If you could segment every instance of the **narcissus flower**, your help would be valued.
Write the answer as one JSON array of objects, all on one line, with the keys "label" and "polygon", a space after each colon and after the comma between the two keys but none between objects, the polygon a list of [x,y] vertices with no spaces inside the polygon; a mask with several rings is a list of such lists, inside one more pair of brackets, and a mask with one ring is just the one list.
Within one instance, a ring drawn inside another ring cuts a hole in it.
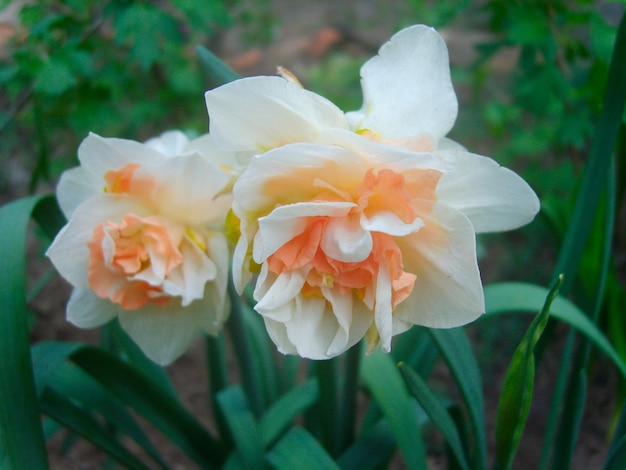
[{"label": "narcissus flower", "polygon": [[444,138],[452,128],[457,116],[457,99],[451,82],[447,48],[443,40],[434,29],[420,24],[400,31],[381,47],[379,54],[365,63],[361,70],[364,101],[361,110],[345,113],[325,98],[303,88],[295,80],[278,77],[250,77],[235,81],[207,92],[205,96],[210,119],[211,134],[221,148],[258,154],[279,146],[295,142],[315,142],[322,131],[331,128],[347,129],[371,139],[419,151],[428,151],[457,146]]},{"label": "narcissus flower", "polygon": [[537,197],[520,177],[485,158],[480,171],[463,173],[444,160],[455,162],[457,151],[445,151],[438,157],[428,152],[420,153],[367,140],[351,133],[339,131],[326,136],[334,145],[298,143],[282,146],[255,158],[235,184],[233,210],[241,220],[241,237],[235,251],[233,266],[235,281],[241,289],[253,271],[259,273],[254,292],[257,312],[263,316],[268,332],[280,351],[314,359],[330,358],[343,352],[365,336],[370,350],[379,344],[385,352],[390,350],[392,337],[414,325],[442,328],[460,326],[475,319],[484,312],[483,292],[476,258],[475,231],[508,229],[528,222],[538,210]]},{"label": "narcissus flower", "polygon": [[241,234],[232,263],[235,282],[239,290],[258,272],[255,289],[256,309],[263,317],[269,333],[281,351],[319,360],[336,356],[366,336],[370,350],[380,344],[384,351],[390,350],[392,337],[415,324],[433,327],[456,327],[472,321],[485,310],[475,250],[475,233],[513,229],[531,221],[540,206],[535,193],[520,177],[486,157],[473,154],[446,137],[457,117],[457,100],[451,83],[446,44],[432,28],[416,25],[395,34],[361,70],[364,101],[361,110],[345,113],[321,96],[302,88],[296,81],[279,77],[247,77],[206,93],[212,135],[220,149],[257,153],[234,186],[234,212],[241,221]]},{"label": "narcissus flower", "polygon": [[196,334],[203,331],[215,335],[221,328],[229,312],[226,292],[228,273],[228,244],[221,230],[232,200],[230,193],[231,177],[216,165],[224,165],[207,136],[190,142],[181,132],[172,131],[145,143],[90,135],[83,141],[78,152],[81,166],[64,173],[57,190],[58,200],[69,222],[59,233],[47,253],[57,270],[75,287],[66,309],[68,320],[81,328],[97,327],[118,316],[122,327],[152,359],[161,364],[168,364],[185,351]]}]

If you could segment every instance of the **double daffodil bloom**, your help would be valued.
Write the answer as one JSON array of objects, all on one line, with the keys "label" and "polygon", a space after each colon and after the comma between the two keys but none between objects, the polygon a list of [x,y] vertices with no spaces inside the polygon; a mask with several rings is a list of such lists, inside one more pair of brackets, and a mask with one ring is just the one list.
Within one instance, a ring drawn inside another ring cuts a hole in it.
[{"label": "double daffodil bloom", "polygon": [[90,135],[83,141],[78,152],[81,166],[64,173],[57,189],[58,200],[69,222],[59,233],[47,253],[57,270],[75,287],[66,309],[68,320],[81,328],[97,327],[118,316],[121,326],[151,359],[162,364],[169,364],[187,349],[194,336],[201,331],[217,335],[228,315],[229,307],[226,292],[228,276],[228,244],[221,230],[232,200],[230,192],[231,177],[219,167],[223,155],[216,151],[207,135],[190,142],[181,132],[172,131],[145,143]]},{"label": "double daffodil bloom", "polygon": [[280,351],[318,360],[337,356],[366,336],[369,350],[379,345],[389,352],[392,337],[414,325],[442,328],[464,325],[484,312],[483,292],[475,252],[475,233],[513,229],[531,221],[540,207],[535,193],[519,176],[486,157],[473,154],[445,137],[455,122],[458,103],[451,83],[446,45],[434,29],[416,25],[395,34],[361,70],[364,101],[361,110],[345,113],[322,97],[282,77],[253,77],[239,80],[206,93],[212,137],[221,149],[257,154],[235,184],[233,210],[241,222],[241,233],[233,259],[234,280],[239,290],[258,272],[254,295],[268,331]]}]

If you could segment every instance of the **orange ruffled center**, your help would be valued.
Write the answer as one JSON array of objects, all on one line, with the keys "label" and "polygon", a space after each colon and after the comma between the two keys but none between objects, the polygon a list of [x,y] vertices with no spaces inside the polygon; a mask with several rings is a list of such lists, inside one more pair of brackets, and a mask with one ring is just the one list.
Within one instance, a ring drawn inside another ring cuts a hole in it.
[{"label": "orange ruffled center", "polygon": [[[171,298],[163,291],[162,282],[171,271],[182,263],[183,257],[178,247],[182,236],[173,233],[157,216],[141,217],[134,214],[126,214],[121,223],[109,221],[100,224],[94,229],[93,236],[88,244],[89,255],[88,281],[93,290],[100,298],[107,298],[127,310],[139,309],[151,302],[161,305],[166,304]],[[149,282],[141,278],[151,277]]]},{"label": "orange ruffled center", "polygon": [[[323,297],[322,288],[337,288],[342,295],[353,292],[372,308],[374,303],[377,278],[382,265],[387,267],[391,279],[392,297],[392,308],[409,296],[413,289],[417,275],[404,271],[402,253],[393,236],[383,232],[371,232],[372,248],[368,256],[361,261],[351,262],[340,261],[327,255],[322,248],[322,242],[332,217],[322,216],[310,217],[305,230],[286,243],[267,259],[269,271],[278,274],[311,266],[303,290],[304,295],[317,295]],[[435,201],[435,188],[441,174],[437,171],[425,170],[420,181],[416,184],[407,184],[403,176],[388,169],[381,170],[376,174],[370,169],[366,173],[362,182],[349,192],[350,198],[357,206],[346,215],[346,219],[359,220],[362,215],[371,218],[381,211],[393,213],[406,224],[412,224],[417,217],[415,199]],[[329,198],[330,193],[321,193],[314,201],[319,201],[331,199],[336,201],[336,197]]]}]

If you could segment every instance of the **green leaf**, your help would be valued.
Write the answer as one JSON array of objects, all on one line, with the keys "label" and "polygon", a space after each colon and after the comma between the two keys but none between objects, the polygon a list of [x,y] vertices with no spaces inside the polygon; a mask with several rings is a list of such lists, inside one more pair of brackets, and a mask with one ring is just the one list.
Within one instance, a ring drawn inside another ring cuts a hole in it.
[{"label": "green leaf", "polygon": [[416,399],[428,415],[435,426],[441,431],[449,446],[450,446],[458,464],[465,470],[469,470],[469,466],[458,431],[454,422],[443,405],[424,380],[407,365],[400,363],[399,369],[411,393]]},{"label": "green leaf", "polygon": [[452,374],[462,396],[469,415],[471,428],[474,439],[472,466],[479,469],[486,468],[487,457],[484,414],[483,394],[481,376],[468,338],[463,328],[455,328],[451,329],[431,329],[427,330],[440,352]]},{"label": "green leaf", "polygon": [[318,386],[316,380],[310,379],[301,385],[289,391],[275,402],[264,414],[259,422],[259,427],[264,447],[271,445],[274,441],[296,416],[309,407],[318,399]]},{"label": "green leaf", "polygon": [[626,407],[623,406],[617,426],[607,457],[603,470],[621,470],[626,468]]},{"label": "green leaf", "polygon": [[191,458],[202,466],[214,467],[223,459],[222,451],[212,437],[200,423],[175,399],[141,372],[105,351],[92,347],[85,346],[71,355],[71,359],[101,384],[119,400],[129,406],[151,423],[177,445]]},{"label": "green leaf", "polygon": [[563,273],[565,277],[562,292],[567,294],[573,282],[592,227],[597,206],[599,202],[609,169],[611,157],[616,143],[626,99],[626,66],[626,13],[624,13],[620,22],[613,51],[602,109],[598,120],[589,158],[583,174],[569,226],[561,248],[555,269],[555,273]]},{"label": "green leaf", "polygon": [[35,208],[32,215],[35,220],[44,232],[51,240],[55,238],[57,234],[66,223],[67,222],[57,202],[56,197],[52,196],[49,196],[42,198]]},{"label": "green leaf", "polygon": [[534,349],[548,322],[551,304],[557,297],[562,280],[562,276],[548,294],[543,307],[541,311],[531,324],[515,352],[505,378],[497,412],[496,423],[496,457],[500,468],[509,469],[511,465],[521,439],[530,408],[534,385],[535,364]]},{"label": "green leaf", "polygon": [[239,455],[240,461],[244,468],[263,468],[263,448],[261,435],[241,387],[238,386],[225,389],[220,392],[217,397],[217,401],[228,425]]},{"label": "green leaf", "polygon": [[[532,313],[539,309],[549,292],[546,288],[532,284],[516,282],[493,283],[485,287],[486,314],[493,315],[508,313]],[[585,336],[612,361],[622,375],[626,379],[626,366],[620,357],[605,337],[580,309],[563,297],[556,297],[553,302],[550,311],[550,316],[567,323],[575,328]]]},{"label": "green leaf", "polygon": [[36,92],[54,96],[60,95],[77,84],[77,81],[69,67],[63,63],[52,58],[46,62],[38,71],[34,88]]},{"label": "green leaf", "polygon": [[43,469],[48,467],[46,450],[40,417],[30,354],[25,299],[25,246],[28,224],[32,213],[38,203],[42,200],[42,196],[33,196],[15,201],[0,207],[0,259],[2,263],[0,274],[0,450],[0,462],[4,468],[16,468]]},{"label": "green leaf", "polygon": [[[143,470],[147,467],[114,438],[111,433],[104,429],[88,414],[77,406],[69,399],[48,387],[41,396],[41,405],[42,411],[50,416],[54,419],[83,436],[129,469],[136,469]],[[33,468],[32,467],[16,467],[14,468]]]},{"label": "green leaf", "polygon": [[214,86],[219,86],[231,82],[240,78],[238,74],[220,59],[203,46],[196,46],[196,52],[199,58],[201,64],[209,79],[210,79]]},{"label": "green leaf", "polygon": [[362,377],[388,422],[405,461],[409,468],[427,468],[424,446],[421,435],[415,406],[410,397],[398,370],[391,357],[378,350],[362,360]]},{"label": "green leaf", "polygon": [[37,363],[37,386],[42,392],[53,377],[57,368],[61,367],[65,360],[71,360],[80,367],[121,403],[132,408],[165,435],[201,466],[211,468],[218,466],[224,458],[223,451],[208,432],[202,426],[180,403],[170,392],[131,365],[124,362],[106,351],[91,346],[74,343],[40,342],[33,349],[33,355]]},{"label": "green leaf", "polygon": [[344,470],[373,470],[386,467],[384,464],[390,460],[394,453],[397,445],[387,421],[381,420],[359,436],[355,443],[341,455],[337,461],[340,467]]},{"label": "green leaf", "polygon": [[117,28],[116,41],[121,43],[130,42],[132,55],[141,64],[142,68],[147,69],[156,62],[161,53],[164,41],[178,42],[180,38],[176,28],[176,24],[174,20],[156,7],[144,4],[130,4],[120,15],[116,23]]},{"label": "green leaf", "polygon": [[[162,468],[167,469],[167,466],[140,426],[126,408],[122,406],[97,382],[89,376],[80,368],[66,361],[57,370],[49,386],[64,397],[73,399],[91,412],[97,412],[111,426],[106,429],[112,429],[119,433],[123,433],[132,439]],[[34,364],[35,369],[38,364]]]},{"label": "green leaf", "polygon": [[295,427],[290,430],[266,456],[276,470],[308,469],[329,470],[338,470],[339,468],[333,460],[326,452],[316,439],[301,427]]}]

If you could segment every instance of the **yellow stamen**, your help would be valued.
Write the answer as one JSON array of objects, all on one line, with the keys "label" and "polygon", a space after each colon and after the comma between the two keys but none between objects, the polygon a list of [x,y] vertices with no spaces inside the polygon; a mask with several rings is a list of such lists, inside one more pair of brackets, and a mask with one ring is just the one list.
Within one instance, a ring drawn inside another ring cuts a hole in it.
[{"label": "yellow stamen", "polygon": [[187,228],[185,233],[193,243],[197,246],[204,252],[206,252],[207,245],[206,247],[205,237],[196,230],[191,228]]}]

